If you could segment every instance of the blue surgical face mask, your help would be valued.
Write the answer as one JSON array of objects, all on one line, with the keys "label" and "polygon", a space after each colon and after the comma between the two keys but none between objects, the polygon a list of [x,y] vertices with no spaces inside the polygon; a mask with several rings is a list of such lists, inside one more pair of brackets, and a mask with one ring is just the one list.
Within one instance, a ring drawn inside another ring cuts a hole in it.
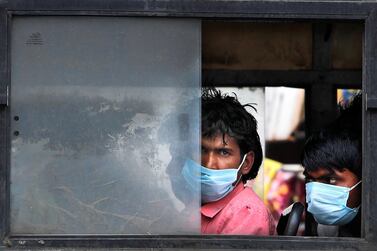
[{"label": "blue surgical face mask", "polygon": [[199,192],[201,188],[201,199],[202,203],[205,203],[219,200],[224,197],[232,191],[234,187],[232,184],[237,180],[238,172],[244,162],[246,158],[246,154],[245,154],[241,163],[237,169],[230,169],[216,170],[207,168],[200,165],[192,160],[187,159],[182,170],[182,174],[184,178],[189,185],[192,190],[198,192]]},{"label": "blue surgical face mask", "polygon": [[360,181],[350,188],[348,187],[338,186],[317,182],[310,182],[306,184],[306,201],[308,204],[308,211],[313,214],[316,221],[321,224],[332,225],[344,225],[350,222],[354,219],[357,214],[360,207],[352,208],[347,207],[347,201],[349,196],[349,192],[362,182]]}]

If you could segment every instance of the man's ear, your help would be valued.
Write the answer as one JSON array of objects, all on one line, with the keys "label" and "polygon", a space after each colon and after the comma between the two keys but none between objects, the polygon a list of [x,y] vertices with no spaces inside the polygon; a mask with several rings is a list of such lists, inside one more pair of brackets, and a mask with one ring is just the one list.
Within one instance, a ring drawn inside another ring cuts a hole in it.
[{"label": "man's ear", "polygon": [[254,162],[255,155],[253,151],[249,151],[251,152],[248,152],[245,160],[243,164],[240,169],[242,174],[245,175],[249,173],[250,172]]}]

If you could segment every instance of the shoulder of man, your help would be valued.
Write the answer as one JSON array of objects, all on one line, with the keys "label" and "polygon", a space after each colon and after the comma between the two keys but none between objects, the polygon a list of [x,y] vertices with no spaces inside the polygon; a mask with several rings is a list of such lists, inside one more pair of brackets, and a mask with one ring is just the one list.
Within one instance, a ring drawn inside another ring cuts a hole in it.
[{"label": "shoulder of man", "polygon": [[268,209],[263,202],[250,186],[245,186],[243,190],[241,191],[230,201],[228,206],[232,208],[232,211],[237,212],[238,217],[242,217],[243,224],[248,225],[250,230],[250,234],[263,235],[275,235],[275,224],[272,216]]},{"label": "shoulder of man", "polygon": [[243,190],[239,193],[238,198],[240,200],[247,206],[248,206],[255,210],[259,212],[259,211],[268,214],[270,214],[269,210],[263,202],[261,198],[256,194],[252,187],[248,186],[245,186]]}]

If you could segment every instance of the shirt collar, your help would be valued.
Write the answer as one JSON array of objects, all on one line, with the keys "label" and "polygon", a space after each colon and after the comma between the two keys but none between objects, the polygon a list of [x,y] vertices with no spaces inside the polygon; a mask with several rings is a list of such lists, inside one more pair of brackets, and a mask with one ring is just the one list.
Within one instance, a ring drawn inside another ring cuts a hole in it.
[{"label": "shirt collar", "polygon": [[201,214],[207,217],[212,218],[215,216],[229,203],[240,191],[244,189],[244,186],[242,182],[240,182],[228,195],[221,199],[217,201],[211,202],[204,204],[201,208]]}]

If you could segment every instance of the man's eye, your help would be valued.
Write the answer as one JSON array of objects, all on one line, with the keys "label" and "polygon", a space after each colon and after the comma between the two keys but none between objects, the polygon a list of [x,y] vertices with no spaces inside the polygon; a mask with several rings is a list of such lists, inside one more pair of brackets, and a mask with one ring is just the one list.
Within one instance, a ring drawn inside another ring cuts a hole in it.
[{"label": "man's eye", "polygon": [[336,184],[337,181],[336,178],[332,177],[330,179],[329,177],[328,183],[331,184]]},{"label": "man's eye", "polygon": [[201,152],[202,154],[207,153],[207,150],[203,148],[202,147]]},{"label": "man's eye", "polygon": [[229,155],[229,152],[226,150],[219,150],[220,155],[227,156]]}]

